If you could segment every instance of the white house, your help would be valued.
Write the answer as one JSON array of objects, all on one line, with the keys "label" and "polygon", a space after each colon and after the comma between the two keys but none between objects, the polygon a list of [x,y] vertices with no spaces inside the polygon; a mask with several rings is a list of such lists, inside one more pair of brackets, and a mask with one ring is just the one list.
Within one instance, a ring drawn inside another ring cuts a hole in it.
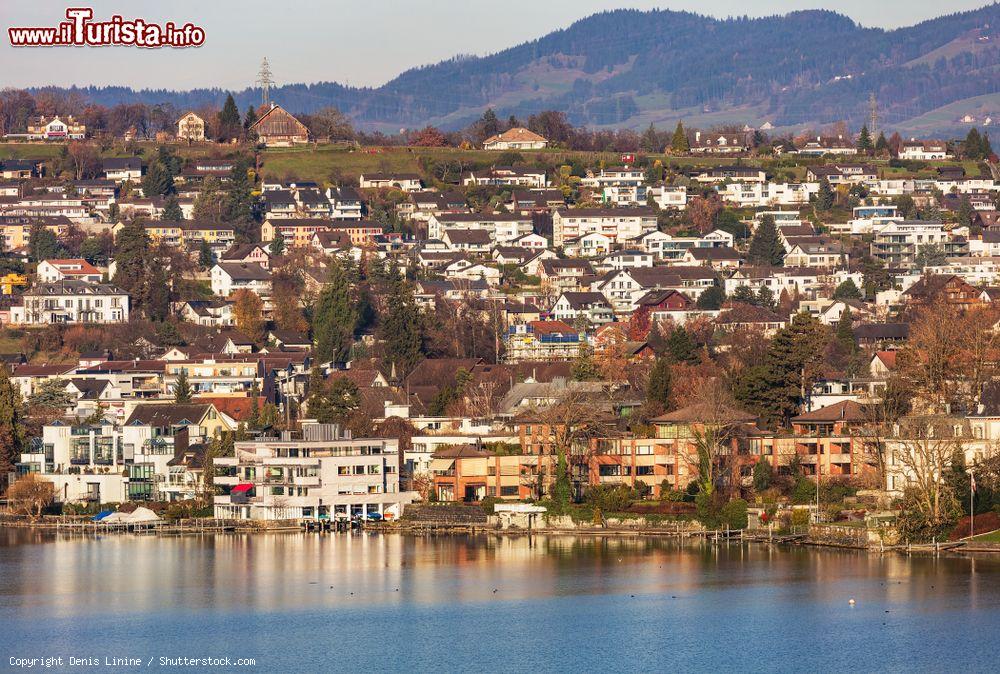
[{"label": "white house", "polygon": [[42,261],[37,267],[36,274],[39,281],[43,283],[54,283],[66,280],[78,280],[93,283],[100,283],[103,278],[101,271],[82,258],[80,259],[51,259]]},{"label": "white house", "polygon": [[271,282],[272,278],[270,270],[263,267],[259,264],[238,262],[222,262],[215,265],[211,271],[211,287],[214,294],[223,297],[230,297],[234,291],[245,289],[250,290],[261,297],[270,297],[272,286]]},{"label": "white house", "polygon": [[607,235],[620,244],[657,229],[657,216],[650,208],[585,209],[570,209],[560,208],[553,213],[553,246],[560,247],[565,245],[568,241],[593,232],[597,232]]},{"label": "white house", "polygon": [[484,150],[496,150],[500,151],[515,150],[534,150],[546,148],[548,142],[545,138],[523,127],[516,127],[486,139],[483,144]]},{"label": "white house", "polygon": [[934,140],[920,141],[912,138],[908,141],[904,141],[902,147],[899,152],[899,158],[905,160],[929,161],[946,159],[952,156],[948,151],[947,142]]},{"label": "white house", "polygon": [[37,325],[79,323],[119,323],[128,321],[129,311],[129,298],[125,291],[113,285],[75,280],[65,280],[55,283],[40,283],[22,295],[22,304],[12,306],[10,310],[10,323],[17,325]]}]

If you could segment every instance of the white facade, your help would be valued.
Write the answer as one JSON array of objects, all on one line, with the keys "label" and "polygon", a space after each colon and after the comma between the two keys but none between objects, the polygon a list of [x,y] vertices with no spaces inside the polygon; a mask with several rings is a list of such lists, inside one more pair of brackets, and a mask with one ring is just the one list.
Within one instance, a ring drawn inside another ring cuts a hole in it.
[{"label": "white facade", "polygon": [[590,233],[601,233],[610,237],[617,243],[624,243],[645,233],[653,231],[657,229],[657,217],[652,211],[645,209],[557,209],[553,215],[553,246],[562,247],[569,241]]},{"label": "white facade", "polygon": [[22,295],[23,304],[10,307],[10,323],[17,325],[38,325],[84,323],[118,323],[127,321],[129,314],[129,297],[124,291],[110,284],[97,284],[70,280],[57,283],[41,283]]}]

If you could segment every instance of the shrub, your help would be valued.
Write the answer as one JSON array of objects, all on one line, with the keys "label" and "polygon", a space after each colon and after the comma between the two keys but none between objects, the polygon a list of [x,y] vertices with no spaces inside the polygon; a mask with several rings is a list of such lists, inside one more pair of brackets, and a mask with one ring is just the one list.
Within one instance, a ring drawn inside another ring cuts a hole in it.
[{"label": "shrub", "polygon": [[723,523],[728,525],[729,529],[745,529],[748,524],[747,502],[742,499],[733,499],[726,504],[720,511],[720,518]]},{"label": "shrub", "polygon": [[604,512],[619,512],[625,510],[631,504],[633,492],[630,488],[624,485],[597,485],[588,488],[584,495],[585,502]]},{"label": "shrub", "polygon": [[491,496],[487,496],[481,500],[480,505],[487,514],[494,514],[494,507],[498,500],[496,497]]},{"label": "shrub", "polygon": [[792,510],[791,521],[791,525],[794,527],[804,527],[809,525],[810,521],[810,514],[807,509],[799,508]]}]

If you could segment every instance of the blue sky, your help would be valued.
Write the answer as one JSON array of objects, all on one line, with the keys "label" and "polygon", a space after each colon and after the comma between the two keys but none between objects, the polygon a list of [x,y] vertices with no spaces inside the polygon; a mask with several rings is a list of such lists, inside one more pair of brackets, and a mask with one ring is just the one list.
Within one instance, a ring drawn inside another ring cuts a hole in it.
[{"label": "blue sky", "polygon": [[[208,86],[239,89],[252,84],[260,60],[267,55],[278,83],[332,81],[377,86],[412,66],[431,63],[459,54],[487,54],[545,34],[595,12],[622,7],[679,9],[724,16],[736,14],[768,15],[825,5],[778,0],[713,0],[660,2],[639,0],[432,0],[419,2],[396,0],[92,0],[88,2],[53,2],[49,0],[1,0],[3,27],[56,25],[63,18],[66,6],[92,6],[97,20],[116,14],[159,22],[194,23],[206,29],[206,43],[202,48],[182,50],[144,50],[133,48],[11,48],[5,30],[0,45],[0,87],[85,84],[181,89]],[[867,26],[890,28],[909,25],[940,14],[973,9],[987,4],[987,0],[952,0],[946,3],[923,0],[841,0],[827,6]]]}]

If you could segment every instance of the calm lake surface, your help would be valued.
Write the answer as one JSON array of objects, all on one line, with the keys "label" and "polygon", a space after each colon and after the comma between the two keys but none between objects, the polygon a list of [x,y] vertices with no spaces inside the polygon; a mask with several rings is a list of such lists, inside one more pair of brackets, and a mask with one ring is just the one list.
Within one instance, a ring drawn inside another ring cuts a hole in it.
[{"label": "calm lake surface", "polygon": [[415,537],[375,534],[267,534],[168,538],[131,536],[65,537],[0,527],[0,663],[9,669],[11,657],[154,657],[171,657],[254,658],[257,666],[233,671],[578,671],[880,671],[913,672],[996,671],[1000,616],[1000,561],[869,555],[861,552],[731,544],[719,548],[700,542],[572,537]]}]

